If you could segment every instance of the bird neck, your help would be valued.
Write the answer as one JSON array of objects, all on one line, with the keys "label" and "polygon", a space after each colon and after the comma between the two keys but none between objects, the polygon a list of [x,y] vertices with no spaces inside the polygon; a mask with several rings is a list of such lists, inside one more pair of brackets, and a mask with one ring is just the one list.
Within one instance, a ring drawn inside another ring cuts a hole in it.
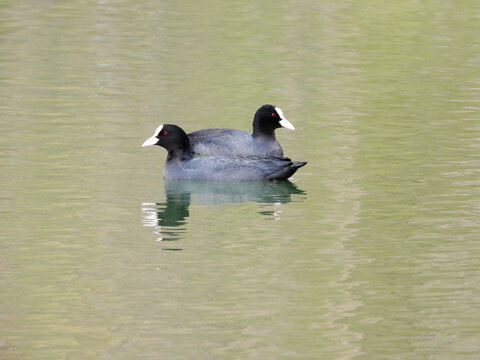
[{"label": "bird neck", "polygon": [[253,128],[253,132],[252,136],[255,138],[262,138],[271,139],[275,140],[275,130],[270,127],[262,126],[258,123],[255,127],[255,123],[254,121]]},{"label": "bird neck", "polygon": [[187,135],[183,132],[166,147],[168,152],[167,161],[180,160],[184,160],[188,159],[192,157],[190,150],[190,143]]},{"label": "bird neck", "polygon": [[255,129],[252,135],[255,138],[266,138],[275,140],[276,139],[274,130],[272,129],[257,129],[259,128]]},{"label": "bird neck", "polygon": [[275,136],[275,127],[268,123],[262,122],[258,116],[255,116],[253,123],[253,132],[252,136],[255,138],[259,138],[259,137],[271,139],[276,139]]},{"label": "bird neck", "polygon": [[191,152],[187,149],[181,148],[177,148],[175,149],[170,149],[168,152],[167,161],[173,161],[177,160],[181,161],[184,160],[189,159],[192,157]]}]

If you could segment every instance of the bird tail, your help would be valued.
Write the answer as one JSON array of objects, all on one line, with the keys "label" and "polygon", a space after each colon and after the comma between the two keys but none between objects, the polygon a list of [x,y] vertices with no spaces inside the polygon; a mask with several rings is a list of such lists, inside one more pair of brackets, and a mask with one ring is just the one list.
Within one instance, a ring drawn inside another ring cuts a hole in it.
[{"label": "bird tail", "polygon": [[282,180],[287,179],[293,175],[299,168],[305,166],[308,162],[290,161],[287,165],[280,166],[271,174],[265,179],[267,180]]}]

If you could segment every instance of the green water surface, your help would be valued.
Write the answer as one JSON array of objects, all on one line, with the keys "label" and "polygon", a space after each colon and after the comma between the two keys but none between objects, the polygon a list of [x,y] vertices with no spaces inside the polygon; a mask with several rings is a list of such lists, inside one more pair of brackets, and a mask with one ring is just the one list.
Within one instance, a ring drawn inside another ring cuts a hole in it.
[{"label": "green water surface", "polygon": [[[478,359],[480,348],[480,3],[473,1],[137,1],[1,1],[0,5],[0,359],[375,359]],[[289,158],[309,162],[287,183],[210,184],[163,182],[161,175],[167,152],[157,147],[141,148],[142,143],[161,123],[174,123],[189,131],[216,126],[250,131],[254,111],[264,103],[276,104],[297,130],[277,129],[277,136]]]}]

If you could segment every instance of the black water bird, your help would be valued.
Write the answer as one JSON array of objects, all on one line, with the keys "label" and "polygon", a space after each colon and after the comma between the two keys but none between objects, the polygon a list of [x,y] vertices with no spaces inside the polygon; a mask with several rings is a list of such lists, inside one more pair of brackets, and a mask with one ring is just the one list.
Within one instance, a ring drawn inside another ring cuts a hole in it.
[{"label": "black water bird", "polygon": [[193,132],[188,135],[190,142],[190,150],[194,155],[229,156],[233,155],[252,156],[283,156],[283,150],[275,136],[275,131],[277,128],[284,127],[291,130],[295,130],[294,126],[286,119],[280,108],[269,104],[265,104],[256,111],[253,122],[253,133],[231,129],[206,129]]},{"label": "black water bird", "polygon": [[228,181],[282,180],[286,179],[293,175],[298,169],[307,163],[303,162],[292,161],[288,158],[284,157],[264,156],[214,156],[192,157],[190,147],[189,138],[185,132],[178,126],[169,124],[159,125],[153,136],[146,140],[142,146],[158,145],[164,147],[168,152],[167,158],[163,172],[164,179],[191,180]]}]

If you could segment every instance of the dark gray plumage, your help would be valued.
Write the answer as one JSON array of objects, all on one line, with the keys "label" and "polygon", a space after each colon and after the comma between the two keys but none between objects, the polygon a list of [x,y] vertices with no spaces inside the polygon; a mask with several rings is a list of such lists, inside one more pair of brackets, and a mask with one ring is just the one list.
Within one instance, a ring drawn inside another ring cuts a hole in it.
[{"label": "dark gray plumage", "polygon": [[206,129],[193,132],[188,135],[190,142],[190,151],[194,154],[202,155],[223,156],[241,155],[244,156],[283,156],[283,151],[275,136],[275,129],[283,127],[294,130],[293,125],[285,118],[281,109],[269,104],[265,104],[258,109],[255,114],[253,124],[253,133],[231,129]]},{"label": "dark gray plumage", "polygon": [[168,152],[167,158],[162,175],[167,179],[188,180],[233,181],[278,180],[286,179],[294,174],[298,168],[304,166],[307,162],[296,162],[284,157],[229,156],[209,156],[193,158],[191,154],[189,140],[185,132],[178,126],[169,124],[165,124],[158,127],[154,135],[150,138],[146,140],[142,146],[157,145],[164,147]]}]

